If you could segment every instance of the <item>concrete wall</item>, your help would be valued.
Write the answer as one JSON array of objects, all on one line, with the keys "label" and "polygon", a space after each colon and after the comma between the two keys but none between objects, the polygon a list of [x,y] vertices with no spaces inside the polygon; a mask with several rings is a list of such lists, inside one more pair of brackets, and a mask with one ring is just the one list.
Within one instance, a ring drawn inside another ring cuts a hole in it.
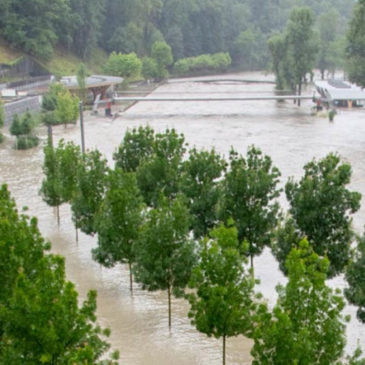
[{"label": "concrete wall", "polygon": [[27,111],[33,112],[40,111],[41,109],[41,97],[37,96],[33,96],[35,97],[29,97],[9,103],[5,104],[5,126],[9,125],[11,122],[14,115],[17,114],[21,115]]}]

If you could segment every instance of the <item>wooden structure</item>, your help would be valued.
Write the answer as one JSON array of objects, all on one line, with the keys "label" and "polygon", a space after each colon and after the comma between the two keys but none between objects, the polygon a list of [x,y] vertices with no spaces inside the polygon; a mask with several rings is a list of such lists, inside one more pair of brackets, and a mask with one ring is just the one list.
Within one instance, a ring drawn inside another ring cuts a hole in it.
[{"label": "wooden structure", "polygon": [[[123,78],[119,77],[100,75],[91,75],[85,79],[86,89],[92,92],[93,96],[93,102],[100,93],[101,99],[104,99],[106,96],[106,92],[109,88],[114,86],[123,82]],[[72,92],[79,90],[79,87],[76,76],[65,76],[60,81],[62,85]]]}]

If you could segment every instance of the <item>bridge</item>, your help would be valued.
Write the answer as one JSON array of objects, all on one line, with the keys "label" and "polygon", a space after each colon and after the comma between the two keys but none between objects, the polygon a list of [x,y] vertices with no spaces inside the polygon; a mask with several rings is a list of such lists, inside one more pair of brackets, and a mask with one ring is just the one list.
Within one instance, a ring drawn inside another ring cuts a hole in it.
[{"label": "bridge", "polygon": [[113,98],[114,101],[123,102],[181,102],[206,102],[229,101],[249,101],[272,100],[308,100],[312,100],[314,96],[282,95],[278,96],[274,96],[252,95],[253,96],[217,97],[158,97],[154,96],[140,97],[136,96],[116,97]]}]

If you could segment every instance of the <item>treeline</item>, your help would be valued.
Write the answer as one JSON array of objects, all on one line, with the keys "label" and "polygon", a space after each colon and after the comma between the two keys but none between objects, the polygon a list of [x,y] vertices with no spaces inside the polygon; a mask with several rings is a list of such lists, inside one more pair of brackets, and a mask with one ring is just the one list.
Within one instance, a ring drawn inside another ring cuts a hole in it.
[{"label": "treeline", "polygon": [[330,22],[332,27],[329,36],[337,40],[344,34],[355,0],[323,0],[319,1],[289,0],[111,0],[55,0],[51,2],[44,0],[25,1],[19,0],[5,0],[0,3],[0,33],[11,45],[43,59],[50,59],[55,46],[60,45],[71,50],[85,60],[98,45],[109,53],[114,52],[126,54],[134,52],[140,57],[149,56],[153,45],[157,41],[163,41],[171,46],[174,60],[206,54],[229,52],[234,65],[254,69],[265,68],[269,61],[267,41],[274,33],[282,31],[287,21],[290,12],[294,7],[307,6],[312,9],[316,20],[317,28],[321,30],[323,22]]},{"label": "treeline", "polygon": [[[45,147],[44,174],[41,190],[42,197],[49,205],[57,208],[64,203],[70,204],[76,232],[80,229],[88,235],[97,235],[97,246],[92,251],[93,258],[105,267],[112,267],[119,263],[128,264],[130,271],[130,290],[135,279],[146,291],[167,290],[169,327],[172,321],[171,296],[184,296],[190,303],[189,317],[199,331],[223,340],[223,360],[227,338],[241,334],[253,339],[253,364],[272,363],[284,365],[291,362],[307,364],[365,364],[357,350],[352,359],[344,360],[345,336],[345,319],[341,313],[345,303],[341,292],[330,290],[325,281],[344,272],[349,285],[345,292],[348,302],[358,306],[358,318],[364,323],[364,279],[362,275],[365,265],[364,237],[358,237],[358,246],[352,251],[351,244],[356,238],[350,216],[360,208],[361,194],[347,189],[351,179],[351,165],[342,162],[337,155],[331,154],[320,160],[313,160],[304,166],[304,176],[298,180],[289,179],[285,185],[285,194],[290,206],[285,215],[277,200],[280,194],[280,171],[273,164],[271,158],[252,145],[244,156],[232,148],[227,160],[213,149],[209,151],[189,148],[183,135],[172,129],[157,133],[148,126],[126,131],[124,139],[113,155],[115,167],[109,167],[105,158],[96,150],[81,153],[79,147],[70,142],[61,141],[56,148],[50,143]],[[274,309],[270,309],[255,288],[254,260],[266,247],[270,247],[288,281],[287,286],[278,288],[279,299]],[[184,291],[188,287],[195,290]]]}]

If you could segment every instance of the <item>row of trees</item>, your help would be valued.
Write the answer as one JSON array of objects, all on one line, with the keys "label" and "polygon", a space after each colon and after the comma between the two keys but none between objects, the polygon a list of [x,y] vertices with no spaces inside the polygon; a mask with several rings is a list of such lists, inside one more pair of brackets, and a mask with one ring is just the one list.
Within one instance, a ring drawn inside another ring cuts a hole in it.
[{"label": "row of trees", "polygon": [[[282,33],[275,34],[270,38],[268,43],[272,59],[272,68],[276,75],[276,87],[280,90],[288,89],[297,94],[301,95],[302,84],[307,81],[307,76],[312,75],[312,71],[316,66],[320,71],[323,79],[326,71],[330,71],[332,75],[339,66],[345,68],[348,72],[350,80],[357,83],[361,86],[365,86],[365,74],[363,49],[365,44],[365,30],[364,26],[365,14],[365,2],[361,0],[356,4],[346,37],[336,38],[339,14],[333,9],[320,17],[319,33],[317,35],[314,28],[315,22],[314,13],[308,8],[295,8],[291,13],[285,29]],[[342,62],[346,56],[346,62]]]},{"label": "row of trees", "polygon": [[63,258],[49,253],[50,244],[43,239],[37,227],[37,222],[35,218],[31,219],[18,211],[14,202],[7,188],[4,184],[0,189],[0,234],[1,238],[0,255],[0,364],[89,364],[108,365],[117,364],[118,353],[113,353],[108,361],[105,356],[110,346],[104,339],[111,332],[107,329],[102,329],[97,325],[95,313],[96,307],[96,291],[90,291],[82,304],[78,305],[78,294],[72,283],[67,281],[65,275],[65,266]]},{"label": "row of trees", "polygon": [[[284,188],[290,207],[285,219],[278,204],[280,171],[272,164],[271,159],[255,147],[249,147],[246,157],[231,149],[228,162],[213,150],[209,151],[187,150],[185,139],[173,129],[158,134],[148,127],[126,131],[124,139],[114,155],[115,166],[112,170],[98,151],[92,151],[82,154],[77,146],[61,141],[57,149],[50,145],[45,148],[44,179],[41,190],[44,200],[53,207],[69,201],[76,229],[98,237],[97,247],[92,250],[93,258],[106,267],[111,267],[119,263],[128,263],[130,270],[130,285],[132,291],[133,277],[147,290],[166,290],[168,295],[169,323],[171,327],[171,295],[182,296],[187,285],[194,289],[187,297],[191,305],[189,315],[199,331],[222,339],[225,348],[226,337],[243,334],[254,339],[255,343],[252,353],[257,363],[273,363],[284,364],[296,359],[298,363],[308,364],[335,363],[341,359],[345,343],[343,319],[341,313],[344,303],[340,293],[334,293],[326,286],[325,279],[342,273],[348,265],[347,276],[350,287],[346,293],[349,300],[359,306],[359,319],[363,318],[364,297],[363,293],[364,281],[359,279],[365,257],[361,243],[354,256],[349,246],[354,239],[350,216],[360,208],[360,194],[347,190],[351,175],[351,167],[332,154],[319,161],[314,160],[305,166],[305,174],[300,181],[289,180]],[[279,301],[272,312],[254,291],[255,283],[253,269],[254,258],[267,246],[271,247],[289,281],[286,287],[279,289]],[[246,269],[249,257],[251,262],[250,269]],[[297,347],[306,343],[301,352]]]},{"label": "row of trees", "polygon": [[293,0],[204,0],[91,0],[56,0],[50,4],[45,0],[35,0],[31,6],[18,0],[4,0],[0,6],[0,29],[3,36],[10,44],[42,58],[49,59],[56,43],[72,50],[85,60],[89,57],[95,47],[100,46],[110,53],[114,52],[127,54],[134,52],[140,57],[150,55],[153,44],[157,41],[164,41],[170,45],[175,60],[206,54],[229,52],[235,65],[243,65],[249,69],[265,68],[269,60],[267,40],[273,33],[282,31],[291,10],[298,6],[309,6],[316,16],[318,27],[322,26],[322,15],[335,12],[337,27],[331,36],[337,39],[343,33],[356,0],[331,0],[315,1]]}]

